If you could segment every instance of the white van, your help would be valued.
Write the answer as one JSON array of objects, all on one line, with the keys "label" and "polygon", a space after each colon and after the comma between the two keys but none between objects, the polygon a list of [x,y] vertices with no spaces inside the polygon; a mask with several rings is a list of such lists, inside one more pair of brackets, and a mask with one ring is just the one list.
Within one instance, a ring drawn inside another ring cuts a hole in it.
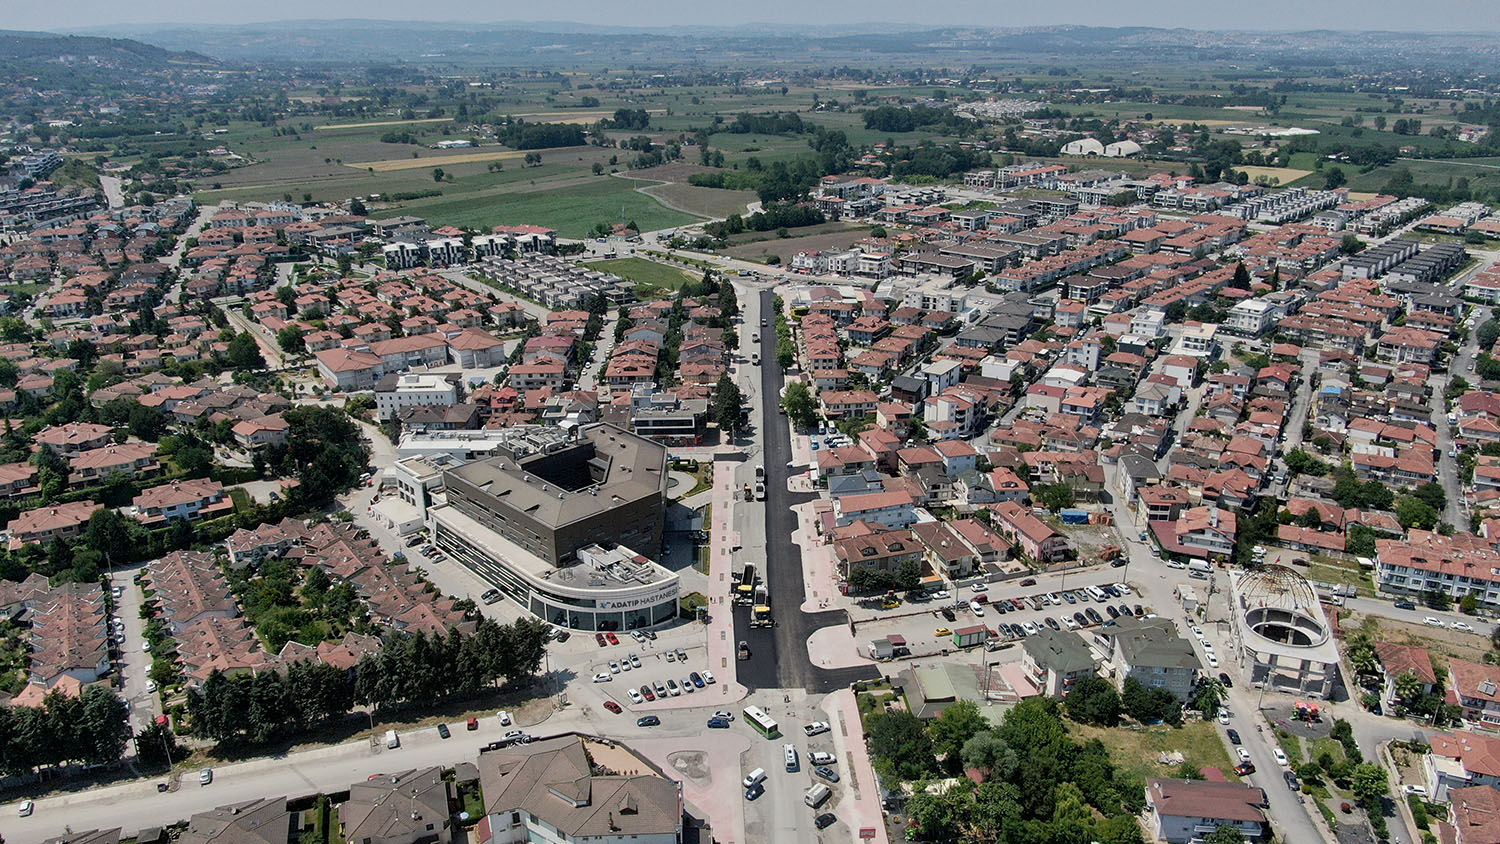
[{"label": "white van", "polygon": [[831,765],[836,762],[836,757],[831,753],[819,751],[814,751],[809,754],[810,763],[818,766]]},{"label": "white van", "polygon": [[397,732],[394,730],[388,730],[385,735],[385,744],[388,749],[397,749],[400,745],[400,741]]},{"label": "white van", "polygon": [[767,775],[763,768],[756,768],[747,775],[741,783],[744,788],[748,789],[765,780]]},{"label": "white van", "polygon": [[815,809],[822,805],[831,795],[831,790],[824,784],[818,783],[809,788],[805,794],[804,799],[805,804],[810,807]]},{"label": "white van", "polygon": [[1097,586],[1089,586],[1086,590],[1088,595],[1097,602],[1103,602],[1107,600],[1108,596],[1104,591]]},{"label": "white van", "polygon": [[798,752],[794,744],[786,744],[784,747],[785,767],[787,772],[796,772],[799,768]]}]

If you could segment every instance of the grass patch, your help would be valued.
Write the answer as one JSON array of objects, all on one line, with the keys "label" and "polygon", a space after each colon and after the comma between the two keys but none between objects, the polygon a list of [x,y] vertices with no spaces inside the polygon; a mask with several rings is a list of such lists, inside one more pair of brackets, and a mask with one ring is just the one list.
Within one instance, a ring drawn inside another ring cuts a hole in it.
[{"label": "grass patch", "polygon": [[1182,728],[1173,728],[1165,725],[1140,728],[1100,728],[1068,722],[1069,732],[1082,741],[1098,739],[1105,744],[1114,763],[1137,773],[1142,777],[1175,775],[1178,766],[1160,764],[1157,760],[1159,753],[1180,751],[1186,761],[1195,767],[1218,767],[1230,780],[1238,780],[1227,750],[1213,723],[1199,721],[1187,723]]},{"label": "grass patch", "polygon": [[600,178],[553,189],[412,203],[391,212],[422,215],[432,224],[479,228],[488,228],[494,225],[531,223],[556,228],[563,237],[585,238],[596,224],[634,221],[645,231],[679,226],[698,221],[697,217],[668,209],[652,198],[633,190],[632,183],[624,180]]},{"label": "grass patch", "polygon": [[673,291],[680,289],[683,285],[697,280],[697,278],[683,270],[638,257],[629,257],[599,261],[586,264],[589,268],[612,273],[637,284],[652,288]]},{"label": "grass patch", "polygon": [[1373,581],[1369,573],[1357,567],[1346,567],[1314,562],[1309,567],[1308,579],[1339,585],[1351,585],[1357,587],[1365,594],[1373,594],[1375,590]]},{"label": "grass patch", "polygon": [[1281,729],[1276,729],[1276,736],[1280,746],[1294,767],[1301,764],[1305,761],[1301,739],[1293,734]]}]

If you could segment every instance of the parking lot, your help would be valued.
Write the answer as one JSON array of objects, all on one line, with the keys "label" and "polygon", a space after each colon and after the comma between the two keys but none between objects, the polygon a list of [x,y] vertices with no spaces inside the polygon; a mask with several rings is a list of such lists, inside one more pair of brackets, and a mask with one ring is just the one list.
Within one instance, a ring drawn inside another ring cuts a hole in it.
[{"label": "parking lot", "polygon": [[[1121,616],[1151,615],[1154,611],[1129,584],[1077,585],[1036,592],[1037,586],[1024,587],[1018,584],[935,592],[925,601],[904,603],[898,612],[858,623],[856,639],[863,651],[871,640],[894,634],[904,637],[911,656],[931,656],[959,648],[954,633],[982,624],[989,632],[985,637],[992,646],[1036,634],[1040,629],[1069,630],[1084,634]],[[1099,589],[1102,600],[1088,590]]]}]

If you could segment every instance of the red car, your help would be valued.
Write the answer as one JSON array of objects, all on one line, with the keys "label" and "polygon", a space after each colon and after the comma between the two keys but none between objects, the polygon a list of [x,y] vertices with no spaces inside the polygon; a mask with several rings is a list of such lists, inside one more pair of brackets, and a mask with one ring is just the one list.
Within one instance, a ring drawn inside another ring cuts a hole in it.
[{"label": "red car", "polygon": [[608,641],[610,645],[616,645],[620,643],[616,635],[612,631],[605,634]]},{"label": "red car", "polygon": [[596,641],[600,647],[604,647],[608,644],[605,637],[603,633],[596,633]]},{"label": "red car", "polygon": [[474,731],[478,729],[478,719],[475,717],[470,717],[466,723],[466,729],[470,731]]},{"label": "red car", "polygon": [[981,604],[987,603],[988,599],[987,595],[983,593],[979,593],[974,596],[973,599],[974,602]]},{"label": "red car", "polygon": [[1036,582],[1035,578],[1027,578],[1020,581],[1020,586],[1034,586]]},{"label": "red car", "polygon": [[613,713],[618,714],[622,712],[621,706],[613,700],[606,700],[602,703],[605,708]]},{"label": "red car", "polygon": [[640,689],[640,691],[647,701],[655,701],[655,694],[649,685],[643,685]]}]

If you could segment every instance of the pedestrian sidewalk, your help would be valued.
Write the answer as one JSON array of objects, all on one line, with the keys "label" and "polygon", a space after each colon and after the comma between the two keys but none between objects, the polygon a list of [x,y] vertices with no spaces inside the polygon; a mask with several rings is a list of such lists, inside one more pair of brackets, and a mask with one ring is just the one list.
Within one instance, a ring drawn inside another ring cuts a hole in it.
[{"label": "pedestrian sidewalk", "polygon": [[793,542],[800,548],[803,562],[805,592],[802,612],[818,612],[837,607],[842,596],[838,587],[837,559],[831,544],[824,542],[815,525],[817,501],[804,503],[793,508],[798,517],[798,526],[792,535]]},{"label": "pedestrian sidewalk", "polygon": [[[708,664],[715,673],[723,703],[741,700],[747,692],[737,681],[737,667],[731,594],[731,573],[734,567],[733,549],[739,542],[738,532],[733,529],[736,504],[735,471],[738,464],[731,461],[716,461],[714,465],[711,522],[708,527],[710,539],[710,569],[708,579],[709,619],[707,640]],[[713,699],[697,698],[690,705],[704,705]],[[686,701],[686,696],[673,700]]]},{"label": "pedestrian sidewalk", "polygon": [[840,819],[850,828],[851,838],[857,844],[874,841],[878,844],[889,844],[877,783],[866,745],[855,693],[848,688],[829,694],[822,703],[822,708],[833,720],[833,739],[839,756],[847,762],[844,773],[848,780],[846,796],[838,805]]}]

